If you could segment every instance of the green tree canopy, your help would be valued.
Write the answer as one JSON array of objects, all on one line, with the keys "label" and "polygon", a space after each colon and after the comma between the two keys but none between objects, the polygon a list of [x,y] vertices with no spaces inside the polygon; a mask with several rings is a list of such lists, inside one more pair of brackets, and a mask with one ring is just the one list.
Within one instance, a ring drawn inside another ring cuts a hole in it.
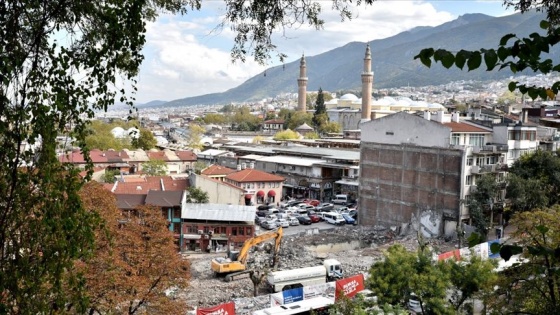
[{"label": "green tree canopy", "polygon": [[299,139],[300,137],[300,135],[296,132],[292,130],[288,129],[289,130],[280,131],[275,134],[273,138],[275,140],[284,140]]},{"label": "green tree canopy", "polygon": [[152,159],[152,160],[142,163],[142,172],[148,176],[163,176],[167,174],[168,167],[166,162],[162,160]]},{"label": "green tree canopy", "polygon": [[209,113],[204,116],[203,121],[204,123],[208,124],[225,125],[229,123],[229,121],[227,117],[226,116],[222,114],[213,113]]},{"label": "green tree canopy", "polygon": [[187,197],[187,202],[192,203],[208,203],[209,200],[208,193],[197,187],[193,186],[192,186],[187,189],[188,194]]},{"label": "green tree canopy", "polygon": [[145,128],[140,128],[140,130],[139,134],[137,138],[133,138],[132,142],[132,146],[136,148],[139,148],[143,150],[148,150],[153,148],[157,145],[157,141],[153,133],[149,130]]},{"label": "green tree canopy", "polygon": [[320,126],[320,132],[323,133],[340,133],[342,132],[342,128],[338,122],[330,122],[330,121]]},{"label": "green tree canopy", "polygon": [[313,114],[305,112],[301,112],[297,111],[292,113],[288,120],[287,125],[288,129],[292,129],[293,130],[302,125],[305,123],[312,127],[313,123]]}]

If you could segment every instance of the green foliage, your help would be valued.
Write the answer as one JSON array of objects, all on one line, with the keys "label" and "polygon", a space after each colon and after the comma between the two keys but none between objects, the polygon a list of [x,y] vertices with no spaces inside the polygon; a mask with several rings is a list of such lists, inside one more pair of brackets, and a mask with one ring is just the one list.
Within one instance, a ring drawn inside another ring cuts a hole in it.
[{"label": "green foliage", "polygon": [[511,202],[510,207],[512,211],[528,211],[537,208],[549,207],[556,204],[560,201],[560,158],[556,153],[540,150],[535,152],[521,156],[509,169],[508,184],[506,196]]},{"label": "green foliage", "polygon": [[196,174],[201,174],[201,171],[208,167],[208,166],[205,162],[201,161],[196,161],[194,164],[194,170]]},{"label": "green foliage", "polygon": [[229,121],[227,117],[225,115],[221,114],[209,113],[204,116],[203,121],[206,124],[227,125],[226,124],[230,122]]},{"label": "green foliage", "polygon": [[235,108],[235,106],[231,104],[227,104],[229,105],[224,105],[219,111],[219,112],[226,113],[230,113],[234,112]]},{"label": "green foliage", "polygon": [[208,193],[197,187],[192,186],[187,189],[188,193],[187,198],[187,203],[208,203],[209,200]]},{"label": "green foliage", "polygon": [[[501,38],[498,49],[481,49],[477,51],[471,51],[461,50],[455,54],[444,49],[425,48],[413,59],[419,59],[426,67],[431,67],[432,61],[439,62],[447,69],[453,66],[463,69],[466,65],[468,72],[477,69],[484,63],[488,71],[495,69],[509,69],[513,74],[528,69],[545,74],[560,71],[560,64],[554,65],[551,59],[541,60],[541,53],[549,53],[551,47],[555,46],[560,40],[560,28],[554,27],[547,21],[541,21],[541,28],[549,31],[545,36],[535,32],[524,38],[519,38],[514,34],[507,34]],[[554,99],[560,88],[560,82],[556,82],[550,86],[543,87],[531,86],[514,81],[510,83],[508,87],[511,92],[518,90],[523,94],[527,94],[533,99],[540,98],[544,100]]]},{"label": "green foliage", "polygon": [[153,159],[149,161],[142,163],[142,172],[148,176],[163,176],[167,174],[167,166],[166,161]]},{"label": "green foliage", "polygon": [[202,137],[205,132],[205,129],[199,125],[194,123],[191,123],[188,128],[189,130],[188,137],[187,135],[187,140],[189,148],[194,149],[199,149],[199,150],[203,148],[203,144],[201,143]]},{"label": "green foliage", "polygon": [[111,130],[117,127],[120,127],[126,130],[134,126],[129,123],[121,121],[114,121],[110,123],[106,123],[98,120],[92,120],[87,127],[87,135],[85,141],[89,149],[97,149],[105,151],[106,150],[113,149],[119,151],[123,149],[128,149],[132,148],[131,137],[120,138],[115,138],[111,132]]},{"label": "green foliage", "polygon": [[504,313],[509,313],[521,312],[525,314],[555,314],[560,307],[558,292],[560,292],[560,261],[558,253],[560,252],[560,232],[557,227],[560,226],[560,207],[556,205],[551,208],[529,212],[516,213],[512,220],[512,224],[518,228],[511,237],[517,241],[514,245],[507,244],[495,245],[494,252],[498,249],[503,258],[509,260],[512,255],[522,253],[521,260],[526,259],[525,263],[518,262],[501,272],[498,282],[498,288],[493,295],[488,298],[488,304],[491,309],[499,310]]},{"label": "green foliage", "polygon": [[302,125],[305,123],[311,126],[313,125],[313,114],[305,112],[301,112],[297,111],[291,114],[287,122],[287,125],[288,129],[292,129],[293,130]]},{"label": "green foliage", "polygon": [[470,198],[465,202],[469,209],[469,213],[474,225],[477,229],[477,231],[480,235],[482,240],[485,241],[487,237],[489,229],[491,226],[490,217],[485,214],[494,211],[494,204],[501,188],[497,182],[494,174],[485,174],[477,178],[476,183],[476,190],[470,194]]},{"label": "green foliage", "polygon": [[115,176],[117,176],[121,173],[120,172],[119,170],[108,170],[106,169],[102,177],[103,182],[108,183],[113,183],[116,181]]},{"label": "green foliage", "polygon": [[255,144],[260,144],[264,139],[265,138],[259,135],[255,136],[252,140],[252,143]]},{"label": "green foliage", "polygon": [[276,133],[273,138],[275,140],[284,140],[299,139],[300,137],[300,135],[296,132],[292,130],[288,129],[288,130],[281,131]]},{"label": "green foliage", "polygon": [[322,125],[321,126],[319,131],[322,133],[326,134],[327,133],[340,133],[342,132],[342,128],[340,124],[337,122],[333,122],[328,122]]},{"label": "green foliage", "polygon": [[139,133],[138,138],[136,138],[132,139],[132,146],[135,148],[139,148],[143,150],[149,150],[153,148],[157,145],[157,141],[155,137],[151,131],[147,129],[143,128],[140,128],[140,132]]},{"label": "green foliage", "polygon": [[306,139],[319,139],[320,137],[318,133],[316,132],[308,132],[310,133],[306,133],[304,137]]},{"label": "green foliage", "polygon": [[231,117],[232,127],[234,130],[243,131],[257,131],[259,128],[262,122],[260,118],[252,114],[248,106],[243,106],[235,109],[233,116]]}]

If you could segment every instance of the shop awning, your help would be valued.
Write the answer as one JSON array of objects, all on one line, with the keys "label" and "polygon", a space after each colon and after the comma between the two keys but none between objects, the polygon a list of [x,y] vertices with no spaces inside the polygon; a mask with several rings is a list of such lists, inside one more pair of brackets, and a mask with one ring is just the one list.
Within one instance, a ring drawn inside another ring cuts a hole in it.
[{"label": "shop awning", "polygon": [[197,234],[184,234],[183,237],[183,239],[190,239],[194,240],[202,238],[201,237],[201,235]]},{"label": "shop awning", "polygon": [[251,199],[252,197],[252,195],[250,194],[246,194],[245,197],[245,199]]},{"label": "shop awning", "polygon": [[268,191],[268,196],[270,197],[274,197],[276,194],[277,193],[273,190],[269,190],[271,191]]},{"label": "shop awning", "polygon": [[257,196],[259,197],[263,197],[265,195],[264,191],[261,190],[257,192]]}]

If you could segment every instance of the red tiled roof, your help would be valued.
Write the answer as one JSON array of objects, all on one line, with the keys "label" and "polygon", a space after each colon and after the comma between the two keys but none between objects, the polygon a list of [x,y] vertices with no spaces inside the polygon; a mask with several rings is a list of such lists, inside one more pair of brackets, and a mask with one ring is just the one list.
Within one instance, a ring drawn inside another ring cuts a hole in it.
[{"label": "red tiled roof", "polygon": [[451,128],[452,132],[469,133],[491,133],[491,131],[465,123],[455,122],[451,122],[447,123],[443,123],[443,125]]},{"label": "red tiled roof", "polygon": [[74,151],[65,153],[59,155],[59,161],[62,163],[67,163],[80,164],[85,163],[85,160],[82,153],[79,151]]},{"label": "red tiled roof", "polygon": [[284,177],[272,174],[251,168],[235,172],[226,176],[227,179],[237,182],[277,182],[284,181],[285,179]]},{"label": "red tiled roof", "polygon": [[201,172],[202,175],[211,176],[222,176],[230,174],[236,172],[236,170],[222,166],[213,164],[208,167]]},{"label": "red tiled roof", "polygon": [[263,123],[265,124],[284,124],[285,121],[281,119],[271,119],[273,120],[268,120]]},{"label": "red tiled roof", "polygon": [[[169,176],[156,176],[154,177],[146,177],[144,181],[122,182],[117,182],[116,188],[112,193],[119,194],[147,194],[149,190],[163,191],[161,190],[172,191],[181,191],[186,190],[189,186],[188,179],[184,178],[178,179],[174,179]],[[113,186],[109,187],[105,187],[111,190]]]},{"label": "red tiled roof", "polygon": [[181,161],[197,161],[197,156],[191,151],[184,150],[182,151],[177,151],[175,152]]},{"label": "red tiled roof", "polygon": [[164,151],[152,152],[146,151],[148,152],[146,152],[150,160],[162,160],[166,161],[168,160],[167,156],[166,156]]}]

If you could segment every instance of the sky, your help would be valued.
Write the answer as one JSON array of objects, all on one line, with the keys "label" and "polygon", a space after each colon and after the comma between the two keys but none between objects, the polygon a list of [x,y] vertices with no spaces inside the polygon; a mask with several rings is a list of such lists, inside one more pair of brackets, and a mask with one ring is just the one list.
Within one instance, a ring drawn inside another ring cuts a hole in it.
[{"label": "sky", "polygon": [[[146,44],[143,51],[145,58],[139,73],[136,98],[138,103],[146,103],[153,100],[167,101],[212,93],[219,93],[238,86],[250,78],[279,63],[275,58],[267,65],[259,65],[248,56],[246,62],[232,62],[230,52],[235,34],[227,27],[221,30],[216,28],[224,14],[223,1],[215,0],[203,0],[201,10],[189,12],[185,15],[162,15],[147,25]],[[462,15],[470,13],[481,13],[493,16],[502,16],[515,13],[512,8],[506,9],[503,5],[503,0],[457,0],[453,1],[437,0],[429,1],[377,0],[370,6],[353,7],[354,19],[341,22],[339,15],[331,10],[330,0],[322,0],[323,8],[324,29],[316,30],[304,25],[287,31],[284,36],[274,35],[273,42],[281,52],[287,54],[286,63],[299,59],[301,55],[312,56],[340,47],[352,41],[366,42],[389,37],[418,26],[436,26],[455,19]],[[297,87],[297,74],[294,74],[294,91]]]}]

